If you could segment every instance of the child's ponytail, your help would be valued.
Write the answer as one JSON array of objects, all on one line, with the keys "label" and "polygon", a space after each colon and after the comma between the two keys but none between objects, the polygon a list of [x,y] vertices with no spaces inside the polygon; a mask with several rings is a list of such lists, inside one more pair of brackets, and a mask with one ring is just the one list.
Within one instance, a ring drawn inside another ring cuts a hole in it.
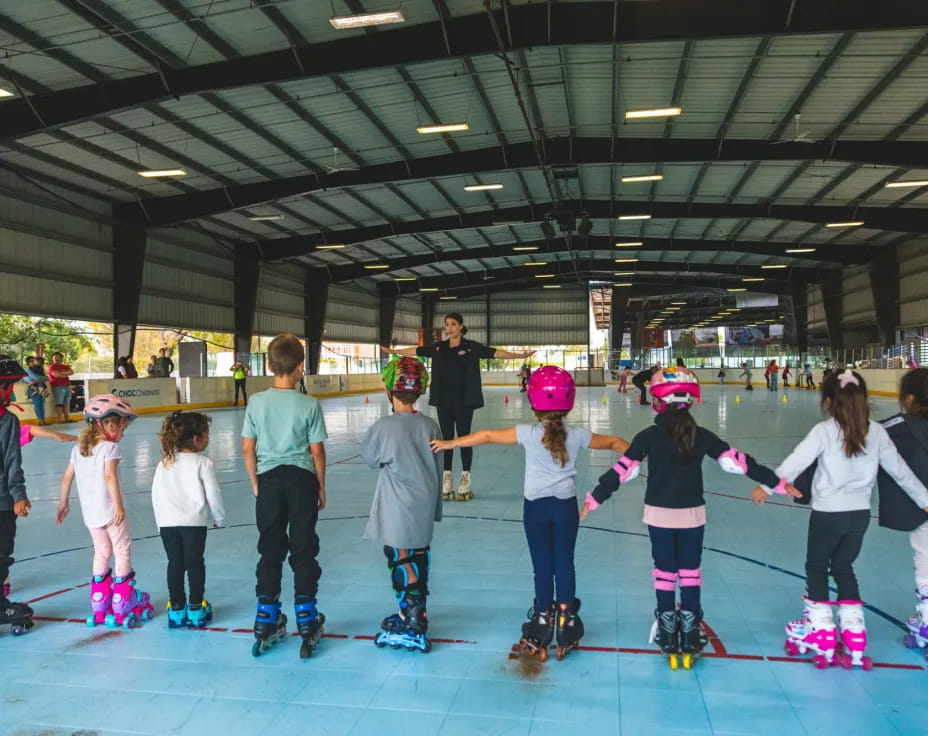
[{"label": "child's ponytail", "polygon": [[910,395],[915,403],[910,405],[907,410],[923,418],[928,420],[928,368],[916,368],[906,373],[900,381],[900,398],[904,400]]},{"label": "child's ponytail", "polygon": [[692,460],[695,445],[698,426],[691,414],[688,407],[682,404],[670,404],[666,411],[668,417],[667,426],[675,454],[680,461],[685,462]]},{"label": "child's ponytail", "polygon": [[870,409],[868,404],[866,383],[859,373],[846,369],[842,374],[834,371],[826,376],[822,385],[822,409],[836,420],[842,432],[845,454],[850,458],[863,453],[866,447],[866,440],[869,430]]},{"label": "child's ponytail", "polygon": [[172,464],[175,460],[177,452],[194,450],[196,437],[208,434],[211,418],[198,412],[188,412],[176,411],[163,420],[160,435],[162,450],[162,461],[165,466]]},{"label": "child's ponytail", "polygon": [[107,439],[106,431],[104,429],[104,425],[109,426],[111,432],[115,431],[121,422],[123,418],[115,414],[111,414],[99,419],[91,420],[80,434],[78,441],[79,452],[82,457],[90,457],[97,444]]},{"label": "child's ponytail", "polygon": [[568,413],[564,411],[535,411],[536,418],[544,425],[544,434],[542,440],[542,444],[551,454],[554,460],[560,463],[562,468],[566,465],[568,458],[566,443],[567,435],[563,422],[563,418]]}]

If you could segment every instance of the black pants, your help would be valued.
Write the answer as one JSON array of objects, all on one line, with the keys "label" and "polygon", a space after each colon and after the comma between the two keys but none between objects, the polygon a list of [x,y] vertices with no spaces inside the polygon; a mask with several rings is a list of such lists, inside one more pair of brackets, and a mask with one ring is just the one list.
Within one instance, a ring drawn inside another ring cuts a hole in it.
[{"label": "black pants", "polygon": [[[470,433],[474,410],[475,409],[452,405],[437,407],[438,420],[444,440],[453,439],[457,436],[462,436]],[[470,471],[472,463],[473,448],[460,448],[463,471]],[[448,471],[452,470],[453,462],[453,450],[446,450],[444,454],[444,470]]]},{"label": "black pants", "polygon": [[[16,530],[16,514],[11,510],[9,511],[0,511],[0,587],[8,576],[10,568],[14,561],[13,555]],[[0,601],[3,601],[2,589],[0,589]]]},{"label": "black pants", "polygon": [[241,392],[243,399],[244,403],[247,404],[246,379],[242,378],[243,379],[234,379],[234,383],[235,393],[234,403],[238,404],[239,392]]},{"label": "black pants", "polygon": [[185,573],[189,583],[190,595],[189,600],[192,605],[198,606],[205,596],[205,567],[204,556],[207,533],[207,528],[198,526],[161,527],[160,535],[168,559],[167,572],[167,584],[172,608],[176,610],[183,607],[187,601],[185,593]]},{"label": "black pants", "polygon": [[575,548],[579,525],[579,515],[576,498],[558,499],[552,496],[533,500],[523,500],[523,524],[532,562],[534,574],[535,610],[546,610],[555,599],[555,584],[558,602],[573,603],[576,596],[576,581],[574,561]]},{"label": "black pants", "polygon": [[639,403],[643,405],[647,403],[647,389],[645,383],[638,383],[633,381],[633,385],[640,391]]},{"label": "black pants", "polygon": [[256,521],[259,534],[256,595],[276,599],[280,596],[283,563],[289,551],[289,561],[294,577],[295,595],[315,598],[321,573],[317,558],[319,551],[319,540],[316,530],[318,511],[319,485],[315,474],[297,466],[283,465],[258,475],[258,496],[256,500]]},{"label": "black pants", "polygon": [[826,601],[830,600],[828,584],[829,572],[836,582],[838,600],[860,600],[858,584],[853,569],[853,564],[859,554],[864,536],[870,521],[870,510],[835,512],[825,512],[812,510],[808,532],[806,567],[807,583],[807,594],[813,601]]},{"label": "black pants", "polygon": [[[700,570],[705,526],[681,529],[658,527],[649,525],[648,530],[651,542],[652,556],[655,569],[668,573],[677,573],[681,570]],[[683,585],[681,579],[680,592],[681,609],[697,612],[701,610],[701,585]],[[675,590],[656,590],[658,611],[669,611],[675,609]]]}]

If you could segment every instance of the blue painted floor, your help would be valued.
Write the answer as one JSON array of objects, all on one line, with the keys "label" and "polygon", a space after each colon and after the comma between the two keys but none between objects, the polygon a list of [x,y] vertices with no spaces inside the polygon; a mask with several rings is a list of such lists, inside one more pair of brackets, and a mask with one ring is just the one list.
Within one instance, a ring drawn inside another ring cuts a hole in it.
[{"label": "blue painted floor", "polygon": [[[809,662],[783,661],[783,625],[800,612],[807,511],[782,500],[757,509],[748,500],[752,484],[705,464],[709,522],[703,567],[706,622],[715,636],[693,671],[671,671],[647,641],[654,603],[648,542],[640,520],[644,485],[637,480],[588,519],[578,538],[577,564],[587,649],[542,664],[509,656],[532,598],[531,565],[520,525],[523,454],[517,446],[477,448],[473,503],[445,503],[445,520],[436,527],[429,608],[434,648],[429,655],[375,648],[370,641],[382,617],[393,611],[393,597],[381,549],[361,538],[376,476],[355,458],[363,431],[388,409],[380,394],[323,401],[329,433],[329,504],[320,521],[322,580],[319,600],[330,634],[310,660],[298,660],[298,639],[290,638],[257,660],[250,655],[256,537],[252,499],[238,451],[242,410],[214,410],[210,454],[216,464],[228,512],[228,527],[208,533],[207,594],[215,608],[214,631],[167,630],[165,564],[150,505],[149,487],[159,455],[157,416],[139,418],[123,440],[122,482],[135,539],[133,551],[141,589],[150,591],[158,614],[139,631],[88,629],[82,623],[89,610],[90,541],[77,508],[62,528],[52,518],[69,447],[43,440],[23,450],[33,514],[20,523],[13,577],[14,599],[34,601],[38,625],[23,638],[0,632],[0,732],[7,734],[133,733],[274,734],[559,734],[583,731],[600,734],[775,734],[792,733],[925,734],[928,706],[923,695],[928,678],[920,653],[904,649],[898,621],[914,611],[911,553],[906,536],[871,526],[857,570],[869,610],[870,654],[881,665],[872,671],[815,670]],[[775,465],[819,417],[816,394],[794,391],[775,393],[709,386],[695,414],[702,423],[767,464]],[[601,432],[632,437],[654,414],[612,388],[582,390],[571,419]],[[490,388],[475,427],[504,427],[531,418],[526,400],[515,390]],[[582,495],[615,458],[600,451],[581,458],[578,479]],[[893,399],[874,399],[877,418],[896,411]]]}]

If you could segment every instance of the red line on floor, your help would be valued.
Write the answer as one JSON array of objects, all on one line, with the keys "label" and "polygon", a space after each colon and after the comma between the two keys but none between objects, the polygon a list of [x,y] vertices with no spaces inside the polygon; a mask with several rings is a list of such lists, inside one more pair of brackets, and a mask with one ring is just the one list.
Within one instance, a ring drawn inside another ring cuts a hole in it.
[{"label": "red line on floor", "polygon": [[712,645],[716,655],[721,656],[726,656],[728,653],[726,648],[714,630],[704,621],[700,624],[707,635],[710,644]]},{"label": "red line on floor", "polygon": [[30,604],[50,598],[75,589],[74,587],[69,587],[38,597],[32,599],[27,601],[27,604]]}]

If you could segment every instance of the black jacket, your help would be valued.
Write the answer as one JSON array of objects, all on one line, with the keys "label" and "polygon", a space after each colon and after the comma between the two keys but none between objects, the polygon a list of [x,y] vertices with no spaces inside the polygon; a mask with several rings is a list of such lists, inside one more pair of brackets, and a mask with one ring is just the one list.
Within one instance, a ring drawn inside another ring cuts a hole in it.
[{"label": "black jacket", "polygon": [[[899,453],[922,483],[928,482],[928,420],[913,414],[898,414],[882,422]],[[916,505],[881,467],[877,478],[879,494],[879,522],[880,526],[899,531],[911,531],[928,521],[928,514]]]},{"label": "black jacket", "polygon": [[648,368],[636,373],[632,378],[632,383],[640,389],[644,388],[656,371],[656,369]]},{"label": "black jacket", "polygon": [[[646,505],[667,508],[690,508],[705,505],[701,465],[703,458],[707,456],[717,460],[720,455],[730,449],[730,445],[707,429],[698,427],[692,458],[687,462],[681,461],[675,453],[667,424],[670,415],[665,413],[656,416],[654,424],[638,433],[625,453],[625,457],[640,462],[648,458],[648,475],[645,501]],[[758,464],[751,456],[746,455],[748,469],[747,476],[753,480],[772,488],[778,485],[779,479],[774,472],[765,466]],[[592,493],[598,503],[604,502],[619,486],[618,474],[611,469],[599,478],[599,483]]]},{"label": "black jacket", "polygon": [[[436,407],[448,403],[448,397],[454,395],[464,408],[476,409],[484,406],[479,360],[493,358],[495,354],[495,348],[489,347],[477,342],[462,338],[459,347],[451,348],[448,340],[417,348],[416,353],[419,357],[427,357],[432,359],[429,404]],[[466,356],[462,385],[449,392],[444,385],[448,378],[448,372],[455,370],[450,362]]]}]

